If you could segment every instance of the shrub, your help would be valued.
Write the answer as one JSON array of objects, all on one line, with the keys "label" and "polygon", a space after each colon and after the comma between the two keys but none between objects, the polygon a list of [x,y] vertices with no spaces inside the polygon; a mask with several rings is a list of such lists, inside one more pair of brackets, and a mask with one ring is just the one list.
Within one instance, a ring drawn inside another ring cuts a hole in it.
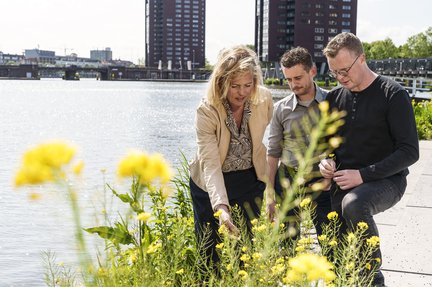
[{"label": "shrub", "polygon": [[425,101],[417,102],[413,101],[412,103],[415,116],[415,119],[417,128],[418,136],[420,140],[428,140],[432,139],[432,101]]}]

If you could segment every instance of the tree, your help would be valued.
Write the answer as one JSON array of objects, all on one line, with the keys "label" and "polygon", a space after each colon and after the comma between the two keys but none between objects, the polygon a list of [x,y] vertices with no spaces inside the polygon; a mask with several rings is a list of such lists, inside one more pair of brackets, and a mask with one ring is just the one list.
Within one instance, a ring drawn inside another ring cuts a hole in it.
[{"label": "tree", "polygon": [[423,58],[432,57],[432,27],[430,27],[424,32],[420,33],[413,36],[409,37],[406,44],[408,49],[410,52],[410,57],[417,58]]},{"label": "tree", "polygon": [[369,53],[370,53],[369,58],[374,59],[380,59],[397,58],[398,56],[398,49],[390,38],[387,37],[385,40],[375,41],[370,44]]}]

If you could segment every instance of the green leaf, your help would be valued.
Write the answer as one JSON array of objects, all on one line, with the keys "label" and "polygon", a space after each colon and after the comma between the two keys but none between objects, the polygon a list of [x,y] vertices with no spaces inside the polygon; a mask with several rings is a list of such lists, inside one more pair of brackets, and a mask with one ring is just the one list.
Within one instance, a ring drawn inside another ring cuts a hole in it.
[{"label": "green leaf", "polygon": [[128,194],[120,194],[113,190],[112,189],[113,194],[119,198],[119,199],[125,203],[131,203],[135,201],[130,197],[130,195]]},{"label": "green leaf", "polygon": [[125,245],[134,243],[133,242],[133,237],[129,234],[128,230],[118,224],[115,224],[118,226],[114,228],[107,226],[101,226],[84,229],[86,232],[93,233],[97,233],[101,238],[109,240],[115,244],[125,244]]}]

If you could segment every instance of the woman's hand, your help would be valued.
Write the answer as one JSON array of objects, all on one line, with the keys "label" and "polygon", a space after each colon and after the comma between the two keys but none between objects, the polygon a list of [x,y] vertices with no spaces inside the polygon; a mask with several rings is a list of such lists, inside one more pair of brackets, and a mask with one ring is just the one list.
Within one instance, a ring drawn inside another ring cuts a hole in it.
[{"label": "woman's hand", "polygon": [[239,230],[234,224],[228,208],[226,205],[220,204],[222,205],[217,206],[217,211],[220,212],[219,219],[219,224],[220,226],[224,225],[227,229],[229,234],[234,236],[237,237],[241,234]]}]

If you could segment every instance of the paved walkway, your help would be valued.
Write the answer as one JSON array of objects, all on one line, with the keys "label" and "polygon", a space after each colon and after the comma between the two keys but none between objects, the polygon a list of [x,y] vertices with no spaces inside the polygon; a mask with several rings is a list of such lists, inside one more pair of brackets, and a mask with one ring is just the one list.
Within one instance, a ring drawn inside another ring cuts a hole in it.
[{"label": "paved walkway", "polygon": [[408,185],[405,194],[402,199],[397,205],[383,213],[376,215],[375,218],[380,232],[381,246],[383,257],[383,272],[386,278],[386,285],[389,287],[400,287],[413,286],[417,287],[428,286],[432,286],[432,141],[420,141],[420,157],[419,161],[410,167],[410,173],[408,176]]}]

